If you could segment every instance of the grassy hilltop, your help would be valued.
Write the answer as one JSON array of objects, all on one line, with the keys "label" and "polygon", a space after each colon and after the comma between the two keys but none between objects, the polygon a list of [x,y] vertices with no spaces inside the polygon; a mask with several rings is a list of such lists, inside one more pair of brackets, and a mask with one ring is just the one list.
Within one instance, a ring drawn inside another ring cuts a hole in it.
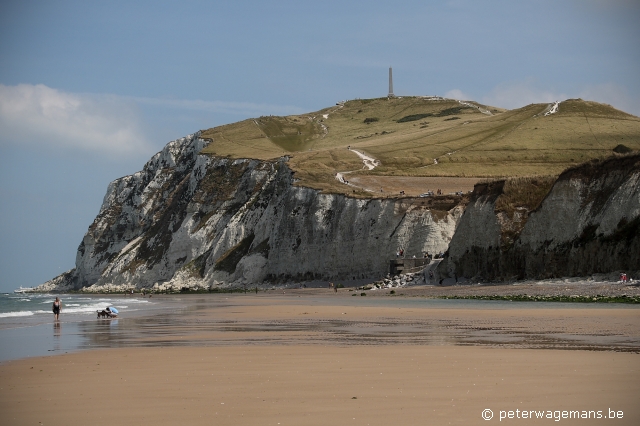
[{"label": "grassy hilltop", "polygon": [[[556,175],[569,166],[592,159],[609,156],[619,144],[633,150],[640,150],[640,118],[615,109],[611,106],[577,99],[561,102],[556,113],[544,115],[550,108],[550,104],[534,104],[512,110],[440,98],[402,97],[354,100],[312,113],[285,117],[267,116],[217,127],[203,131],[202,137],[214,140],[203,152],[228,157],[269,159],[287,155],[291,157],[290,166],[295,172],[298,184],[326,191],[371,196],[371,194],[340,183],[335,178],[336,173],[350,171],[349,180],[371,181],[378,185],[385,180],[401,179],[417,181],[422,177],[488,178],[510,176]],[[379,160],[381,164],[373,170],[364,170],[362,161],[354,152],[347,150],[349,146]]]}]

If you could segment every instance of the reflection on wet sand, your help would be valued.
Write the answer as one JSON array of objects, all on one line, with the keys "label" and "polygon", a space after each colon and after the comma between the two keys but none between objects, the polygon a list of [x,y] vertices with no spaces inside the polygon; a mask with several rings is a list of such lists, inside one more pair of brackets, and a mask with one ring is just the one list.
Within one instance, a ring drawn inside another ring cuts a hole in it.
[{"label": "reflection on wet sand", "polygon": [[[237,297],[222,301],[218,298],[197,298],[185,308],[173,314],[79,323],[79,332],[84,338],[80,348],[178,346],[212,346],[246,344],[323,344],[346,345],[467,345],[496,347],[592,350],[610,350],[628,352],[640,352],[640,326],[638,309],[626,310],[612,321],[601,320],[615,310],[594,312],[591,308],[566,310],[542,309],[543,315],[536,309],[492,311],[484,309],[422,309],[324,306],[312,300],[313,306],[305,307],[299,299],[291,302],[279,300],[273,305]],[[350,310],[348,320],[344,312],[321,314],[323,310]],[[304,310],[315,310],[315,316]]]},{"label": "reflection on wet sand", "polygon": [[53,351],[60,351],[61,347],[60,340],[62,332],[61,327],[61,322],[57,321],[56,320],[53,324],[53,334],[54,338],[53,347]]}]

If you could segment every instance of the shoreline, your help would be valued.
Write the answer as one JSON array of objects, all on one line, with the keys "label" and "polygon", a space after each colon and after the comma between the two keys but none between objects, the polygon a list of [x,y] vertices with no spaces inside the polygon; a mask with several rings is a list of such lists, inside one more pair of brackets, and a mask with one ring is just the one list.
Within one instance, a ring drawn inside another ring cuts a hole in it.
[{"label": "shoreline", "polygon": [[554,349],[563,348],[640,353],[640,307],[636,304],[608,303],[575,303],[491,300],[390,296],[380,292],[374,297],[349,297],[353,292],[344,291],[335,293],[327,288],[264,292],[257,294],[202,294],[158,295],[151,309],[125,312],[115,319],[96,319],[92,314],[70,319],[63,313],[62,320],[55,324],[48,315],[38,323],[22,324],[17,319],[6,319],[0,325],[0,340],[7,343],[0,353],[0,361],[97,348],[183,346],[220,346],[236,344],[304,344],[357,345],[362,344],[385,345],[405,344],[432,345],[446,344],[454,346],[469,345],[495,347]]}]

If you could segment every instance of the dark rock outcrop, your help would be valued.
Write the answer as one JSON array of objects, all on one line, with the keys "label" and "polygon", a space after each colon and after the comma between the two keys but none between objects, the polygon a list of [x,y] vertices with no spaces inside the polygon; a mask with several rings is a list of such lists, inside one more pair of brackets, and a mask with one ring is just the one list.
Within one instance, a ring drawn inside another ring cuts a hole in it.
[{"label": "dark rock outcrop", "polygon": [[640,155],[636,154],[591,162],[569,169],[560,175],[540,205],[530,210],[526,207],[515,206],[515,215],[509,218],[497,207],[505,193],[505,181],[477,185],[452,241],[445,259],[439,266],[439,272],[445,276],[472,277],[476,280],[494,281],[520,279],[539,279],[559,277],[581,276],[618,271],[640,271]]}]

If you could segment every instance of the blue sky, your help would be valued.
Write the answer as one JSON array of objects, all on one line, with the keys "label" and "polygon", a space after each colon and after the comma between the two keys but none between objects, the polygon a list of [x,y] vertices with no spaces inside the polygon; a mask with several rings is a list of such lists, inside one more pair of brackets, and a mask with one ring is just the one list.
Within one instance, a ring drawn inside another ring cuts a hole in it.
[{"label": "blue sky", "polygon": [[99,208],[109,181],[141,169],[145,161],[169,141],[201,129],[265,114],[280,115],[318,110],[344,99],[386,96],[388,66],[394,67],[394,90],[397,95],[437,95],[474,100],[505,108],[577,97],[606,103],[640,116],[640,2],[633,0],[563,0],[531,2],[454,0],[448,1],[238,1],[4,1],[0,3],[0,266],[0,291],[39,284],[74,266],[76,249]]}]

